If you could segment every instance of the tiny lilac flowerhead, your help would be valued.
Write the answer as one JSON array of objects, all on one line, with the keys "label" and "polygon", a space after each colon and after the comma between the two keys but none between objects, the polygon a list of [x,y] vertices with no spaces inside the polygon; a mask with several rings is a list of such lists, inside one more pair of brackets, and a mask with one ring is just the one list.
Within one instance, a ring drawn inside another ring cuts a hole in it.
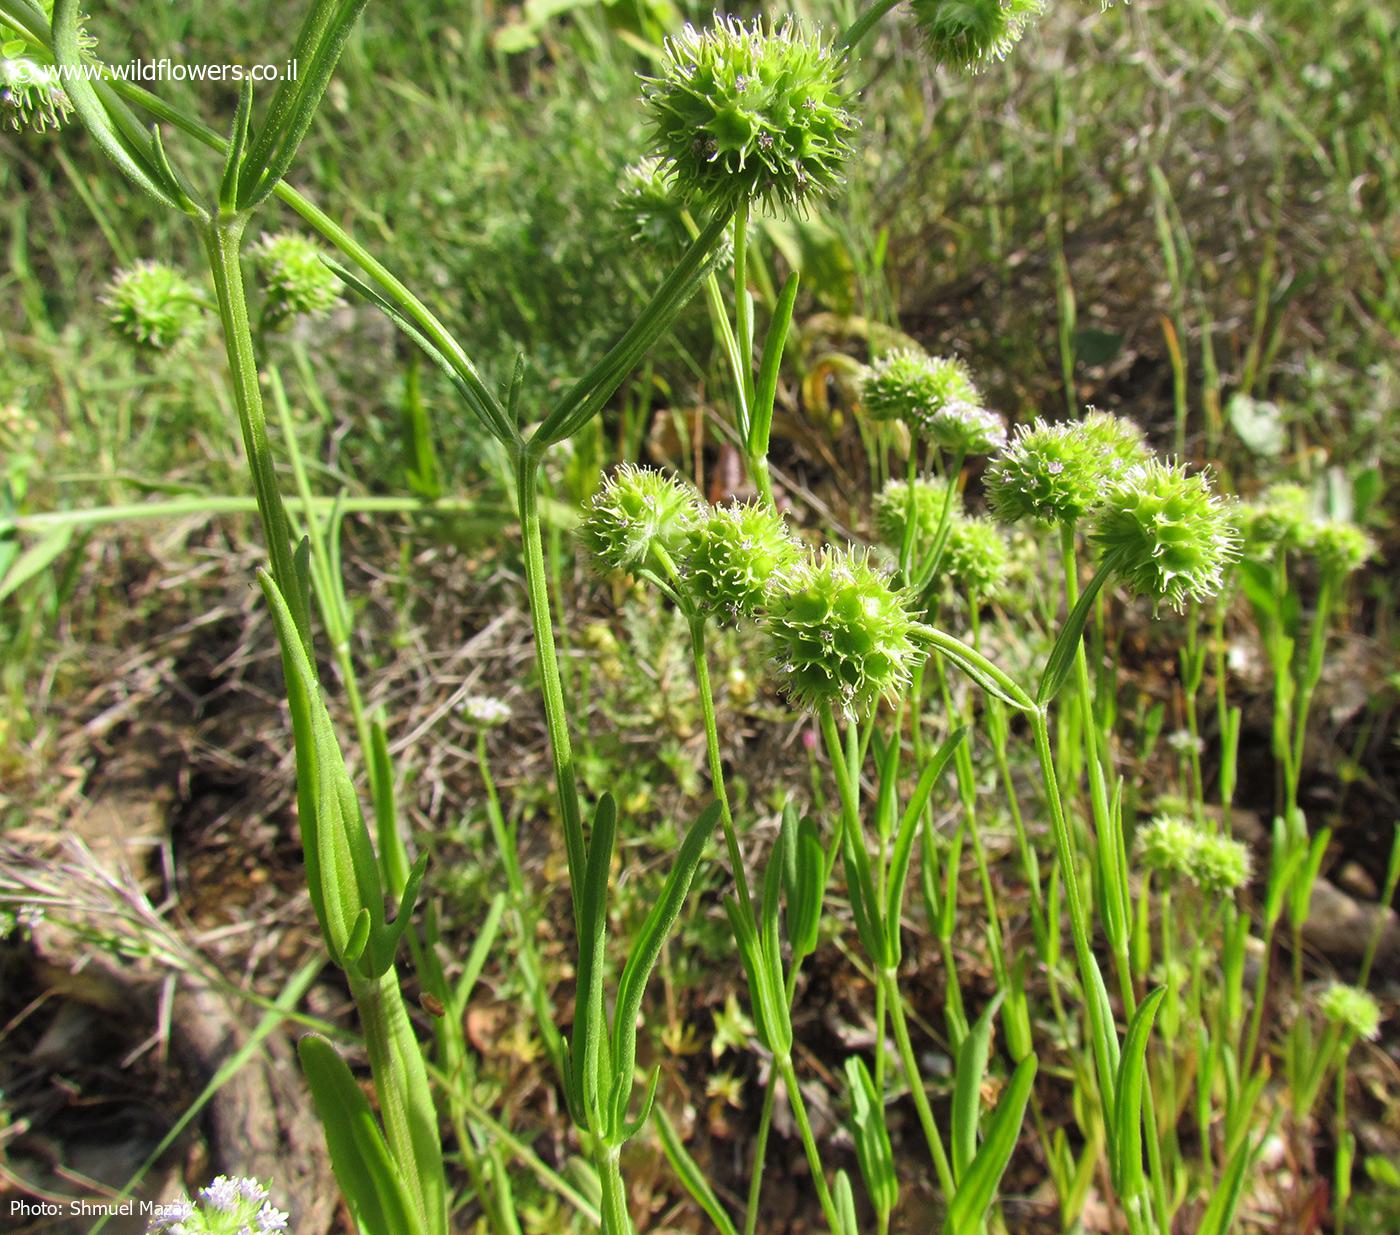
[{"label": "tiny lilac flowerhead", "polygon": [[873,420],[902,420],[914,430],[933,435],[938,414],[953,403],[979,407],[980,397],[967,366],[956,358],[931,356],[916,348],[899,348],[886,353],[863,372],[860,385],[861,400],[866,414]]},{"label": "tiny lilac flowerhead", "polygon": [[254,1178],[219,1176],[198,1192],[195,1201],[184,1198],[156,1207],[148,1225],[148,1235],[284,1235],[288,1228],[289,1215],[269,1202],[267,1188]]},{"label": "tiny lilac flowerhead", "polygon": [[108,284],[101,298],[108,311],[108,320],[127,341],[142,350],[163,351],[172,349],[192,338],[202,322],[206,302],[199,289],[176,268],[162,263],[142,261],[118,273]]},{"label": "tiny lilac flowerhead", "polygon": [[1026,28],[1043,13],[1045,0],[911,0],[915,20],[922,34],[927,52],[938,65],[958,69],[980,69],[990,62],[1002,59],[1022,36]]},{"label": "tiny lilac flowerhead", "polygon": [[762,621],[772,641],[782,687],[796,706],[813,712],[830,705],[852,715],[866,715],[881,698],[893,698],[908,686],[914,669],[924,658],[919,625],[910,613],[904,593],[891,587],[886,576],[870,564],[867,553],[828,548],[800,559],[777,575],[770,586]]},{"label": "tiny lilac flowerhead", "polygon": [[1215,493],[1206,474],[1188,473],[1182,465],[1153,459],[1122,474],[1106,487],[1090,534],[1105,556],[1117,553],[1118,573],[1133,593],[1182,611],[1188,600],[1203,600],[1215,595],[1223,586],[1226,569],[1240,556],[1240,539],[1231,505]]},{"label": "tiny lilac flowerhead", "polygon": [[845,56],[824,34],[791,17],[778,24],[718,16],[703,32],[687,25],[680,34],[666,41],[664,61],[657,77],[644,78],[644,98],[651,115],[654,152],[669,164],[683,198],[727,211],[746,201],[759,201],[778,209],[801,212],[810,198],[838,186],[857,123],[849,111],[853,96],[844,84]]},{"label": "tiny lilac flowerhead", "polygon": [[462,707],[464,716],[474,724],[482,728],[492,728],[501,726],[509,722],[513,713],[508,703],[495,697],[479,695],[470,695],[464,699]]},{"label": "tiny lilac flowerhead", "polygon": [[658,551],[673,556],[679,553],[689,532],[701,515],[701,501],[692,485],[656,470],[625,463],[614,471],[584,506],[578,532],[581,541],[599,569],[637,571],[652,564]]},{"label": "tiny lilac flowerhead", "polygon": [[1120,472],[1149,462],[1151,455],[1143,430],[1128,418],[1101,411],[1091,405],[1078,423],[1078,429],[1090,446],[1104,458],[1106,470]]},{"label": "tiny lilac flowerhead", "polygon": [[798,559],[802,548],[779,513],[766,503],[736,503],[709,509],[689,532],[683,556],[682,570],[693,600],[704,612],[736,618],[753,616],[762,605],[768,584],[775,574]]},{"label": "tiny lilac flowerhead", "polygon": [[615,210],[623,231],[632,242],[663,250],[673,248],[684,234],[683,215],[685,205],[669,165],[658,157],[647,157],[624,168],[619,181]]}]

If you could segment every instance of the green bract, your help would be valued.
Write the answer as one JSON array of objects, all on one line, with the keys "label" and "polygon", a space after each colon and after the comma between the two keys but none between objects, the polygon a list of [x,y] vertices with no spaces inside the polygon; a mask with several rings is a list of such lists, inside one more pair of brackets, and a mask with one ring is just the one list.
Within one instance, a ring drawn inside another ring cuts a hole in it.
[{"label": "green bract", "polygon": [[204,299],[199,289],[178,270],[166,264],[148,261],[139,263],[117,274],[105,289],[102,300],[108,310],[108,319],[128,341],[141,348],[156,351],[169,350],[190,338],[202,323]]},{"label": "green bract", "polygon": [[901,420],[924,433],[933,433],[936,415],[951,403],[976,405],[980,397],[966,366],[955,358],[932,357],[917,349],[905,348],[888,352],[865,371],[861,380],[861,399],[866,413],[875,420]]},{"label": "green bract", "polygon": [[655,470],[624,464],[609,477],[585,506],[579,529],[580,540],[600,569],[636,570],[648,565],[657,549],[672,555],[678,552],[700,513],[700,498],[691,485]]},{"label": "green bract", "polygon": [[1078,423],[1049,424],[1040,418],[1028,426],[1019,426],[1003,452],[993,460],[985,476],[986,489],[996,514],[1005,522],[1013,523],[1028,519],[1054,523],[1073,523],[1093,508],[1101,498],[1106,475],[1113,469],[1113,462],[1091,442]]},{"label": "green bract", "polygon": [[801,208],[808,198],[837,186],[856,122],[847,109],[851,99],[843,84],[844,58],[821,34],[790,18],[777,27],[757,18],[751,23],[722,16],[703,32],[689,26],[665,44],[666,57],[659,77],[645,79],[644,95],[651,114],[654,151],[670,164],[683,196],[726,210],[751,199],[784,209]]},{"label": "green bract", "polygon": [[763,602],[767,586],[777,572],[794,563],[802,550],[780,514],[765,503],[736,504],[711,509],[690,532],[684,552],[684,572],[691,597],[703,611],[734,616],[752,616]]},{"label": "green bract", "polygon": [[1027,25],[1042,14],[1045,0],[911,0],[911,7],[929,53],[938,64],[953,68],[980,68],[990,61],[1003,58],[1022,35]]},{"label": "green bract", "polygon": [[909,686],[912,671],[925,657],[916,640],[919,627],[908,610],[904,594],[891,587],[885,575],[873,567],[864,553],[826,549],[796,562],[778,575],[768,591],[764,623],[773,641],[777,666],[784,691],[798,707],[814,711],[827,704],[855,715],[867,714],[882,697],[893,698]]},{"label": "green bract", "polygon": [[1365,532],[1355,525],[1346,521],[1329,519],[1316,522],[1309,531],[1308,548],[1323,572],[1338,576],[1353,573],[1375,553],[1375,545]]},{"label": "green bract", "polygon": [[1324,1015],[1355,1037],[1373,1040],[1379,1035],[1380,1019],[1379,1005],[1373,996],[1364,989],[1334,982],[1322,996],[1320,1003]]},{"label": "green bract", "polygon": [[1249,880],[1252,866],[1249,851],[1244,844],[1227,836],[1197,832],[1188,860],[1188,873],[1197,886],[1206,892],[1217,895],[1225,895],[1243,887]]},{"label": "green bract", "polygon": [[275,329],[297,315],[319,315],[328,311],[340,302],[340,283],[334,272],[322,259],[319,247],[296,233],[279,233],[262,237],[249,251],[263,279],[267,298],[263,314],[263,324]]},{"label": "green bract", "polygon": [[[910,511],[910,485],[908,481],[893,479],[887,482],[875,500],[874,511],[877,530],[883,542],[898,552],[903,546],[906,524]],[[914,528],[913,543],[916,553],[931,546],[937,533],[945,500],[945,488],[936,482],[917,477],[913,483],[912,511]]]},{"label": "green bract", "polygon": [[1009,565],[1009,551],[1005,536],[997,524],[988,518],[954,513],[951,520],[941,568],[956,590],[971,596],[985,598],[995,593],[1005,579]]},{"label": "green bract", "polygon": [[1239,537],[1230,505],[1214,493],[1208,477],[1202,473],[1188,474],[1182,465],[1154,460],[1128,471],[1108,485],[1095,519],[1091,537],[1105,554],[1120,552],[1118,571],[1133,592],[1181,610],[1188,599],[1202,600],[1219,592],[1226,568],[1239,556]]},{"label": "green bract", "polygon": [[940,447],[957,455],[987,455],[1005,447],[1007,436],[1004,422],[1000,416],[976,403],[953,398],[947,402],[930,417],[925,427],[927,432]]}]

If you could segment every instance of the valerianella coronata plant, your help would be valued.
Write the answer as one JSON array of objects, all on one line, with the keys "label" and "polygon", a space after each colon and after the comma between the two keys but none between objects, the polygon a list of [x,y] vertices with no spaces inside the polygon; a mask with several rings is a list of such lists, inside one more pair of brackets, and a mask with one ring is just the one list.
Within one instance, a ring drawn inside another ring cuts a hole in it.
[{"label": "valerianella coronata plant", "polygon": [[179,270],[163,263],[143,261],[117,274],[106,287],[101,299],[107,309],[108,319],[120,334],[138,348],[153,351],[167,351],[190,339],[202,325],[206,301],[200,290]]},{"label": "valerianella coronata plant", "polygon": [[911,0],[911,8],[928,52],[937,63],[950,68],[980,68],[992,61],[1001,59],[1020,38],[1029,24],[1039,17],[1044,8],[1044,0]]},{"label": "valerianella coronata plant", "polygon": [[1373,1040],[1379,1036],[1380,1020],[1380,1008],[1374,997],[1364,989],[1334,982],[1323,994],[1320,1004],[1326,1018],[1341,1027],[1344,1033],[1353,1038]]},{"label": "valerianella coronata plant", "polygon": [[703,612],[733,617],[752,617],[764,602],[767,587],[775,575],[797,561],[803,550],[778,512],[765,503],[736,503],[710,509],[690,531],[684,551],[683,571],[690,596]]},{"label": "valerianella coronata plant", "polygon": [[1073,524],[1091,510],[1101,498],[1106,475],[1117,467],[1089,439],[1079,423],[1066,422],[1050,424],[1039,418],[1030,425],[1018,426],[1007,446],[992,462],[983,477],[988,496],[996,515],[1008,524],[1029,520],[1047,523]]},{"label": "valerianella coronata plant", "polygon": [[288,1215],[271,1204],[266,1187],[253,1179],[219,1176],[199,1192],[195,1201],[184,1200],[160,1207],[147,1228],[151,1235],[279,1235],[287,1231]]},{"label": "valerianella coronata plant", "polygon": [[1188,858],[1187,870],[1190,877],[1203,892],[1224,897],[1248,884],[1252,869],[1250,853],[1244,844],[1228,836],[1198,832]]},{"label": "valerianella coronata plant", "polygon": [[1239,556],[1240,540],[1231,506],[1213,491],[1209,478],[1203,473],[1188,474],[1183,465],[1155,460],[1128,470],[1108,485],[1097,511],[1091,535],[1104,554],[1118,553],[1118,573],[1133,593],[1182,610],[1188,600],[1203,600],[1216,594],[1223,584],[1225,571]]},{"label": "valerianella coronata plant", "polygon": [[701,515],[700,495],[688,483],[653,469],[624,464],[612,473],[583,508],[578,536],[599,569],[634,571],[653,565],[657,549],[674,559],[682,550],[689,532]]},{"label": "valerianella coronata plant", "polygon": [[955,513],[950,521],[941,569],[955,591],[965,595],[985,598],[994,594],[1004,582],[1009,566],[1009,550],[1005,536],[996,522],[984,517]]},{"label": "valerianella coronata plant", "polygon": [[925,426],[925,431],[939,447],[958,456],[994,454],[1006,445],[1007,435],[1004,421],[999,415],[973,402],[953,398],[932,414]]},{"label": "valerianella coronata plant", "polygon": [[1136,836],[1137,850],[1144,867],[1169,879],[1189,876],[1191,867],[1191,858],[1200,834],[1193,824],[1178,816],[1162,814],[1138,828]]},{"label": "valerianella coronata plant", "polygon": [[828,548],[799,560],[776,577],[767,594],[764,624],[771,638],[782,687],[796,707],[813,711],[829,706],[857,716],[869,713],[881,698],[895,698],[910,685],[913,670],[925,657],[918,641],[919,625],[910,613],[905,595],[891,586],[886,575],[873,566],[864,552]]},{"label": "valerianella coronata plant", "polygon": [[1343,577],[1359,569],[1375,552],[1375,544],[1366,533],[1354,524],[1343,520],[1328,519],[1316,522],[1309,530],[1307,547],[1316,560],[1321,571],[1334,577]]},{"label": "valerianella coronata plant", "polygon": [[862,405],[867,415],[876,420],[904,420],[912,429],[932,434],[936,415],[951,404],[979,405],[980,396],[965,364],[955,358],[929,356],[917,348],[900,348],[886,353],[863,373],[860,385]]},{"label": "valerianella coronata plant", "polygon": [[787,210],[801,210],[808,199],[838,186],[856,122],[848,109],[852,98],[843,81],[845,58],[823,34],[791,18],[776,26],[758,18],[749,23],[730,17],[719,17],[703,32],[687,25],[680,35],[668,40],[660,76],[644,79],[644,94],[651,116],[654,152],[670,164],[683,197],[728,210],[748,200]]},{"label": "valerianella coronata plant", "polygon": [[324,314],[341,302],[340,282],[334,272],[322,259],[320,248],[297,233],[276,233],[262,237],[248,250],[262,278],[266,296],[262,319],[263,325],[274,329],[301,315],[312,316]]},{"label": "valerianella coronata plant", "polygon": [[921,477],[912,482],[912,508],[911,503],[910,481],[891,478],[875,498],[874,509],[876,528],[883,542],[898,552],[903,546],[906,526],[912,512],[914,546],[917,551],[931,546],[938,530],[946,497],[945,486]]}]

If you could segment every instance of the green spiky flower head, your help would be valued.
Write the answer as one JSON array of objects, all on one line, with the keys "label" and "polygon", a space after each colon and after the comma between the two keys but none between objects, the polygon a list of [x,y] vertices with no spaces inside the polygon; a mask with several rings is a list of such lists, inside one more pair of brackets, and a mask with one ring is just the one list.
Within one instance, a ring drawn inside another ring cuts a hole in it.
[{"label": "green spiky flower head", "polygon": [[986,455],[995,453],[1006,445],[1007,437],[1004,421],[1000,416],[976,403],[953,398],[931,415],[926,427],[929,436],[942,448],[957,456]]},{"label": "green spiky flower head", "polygon": [[1147,462],[1151,455],[1143,430],[1129,419],[1089,407],[1079,423],[1079,430],[1092,449],[1102,452],[1108,470],[1124,471]]},{"label": "green spiky flower head", "polygon": [[276,329],[297,316],[320,316],[341,302],[340,282],[332,269],[322,260],[321,251],[313,242],[296,233],[278,233],[263,236],[249,251],[263,280],[266,296],[262,319],[265,326]]},{"label": "green spiky flower head", "polygon": [[205,300],[201,292],[181,271],[167,264],[147,261],[137,264],[117,274],[107,286],[101,298],[108,311],[108,319],[122,336],[138,348],[151,351],[167,351],[191,339],[201,326],[205,309]]},{"label": "green spiky flower head", "polygon": [[752,617],[763,603],[768,584],[776,574],[797,561],[802,549],[779,513],[766,503],[738,503],[711,508],[688,533],[683,570],[691,596],[703,611],[733,617]]},{"label": "green spiky flower head", "polygon": [[1188,872],[1192,880],[1202,891],[1219,896],[1227,895],[1243,887],[1249,880],[1253,868],[1247,846],[1231,837],[1217,834],[1198,833],[1188,861]]},{"label": "green spiky flower head", "polygon": [[749,23],[733,17],[718,17],[704,32],[687,25],[680,35],[667,41],[660,76],[644,79],[644,97],[651,115],[654,152],[671,166],[683,197],[727,210],[744,201],[758,201],[785,211],[801,211],[808,200],[837,186],[857,123],[848,109],[853,98],[843,82],[845,57],[825,36],[790,17],[778,26],[759,18]]},{"label": "green spiky flower head", "polygon": [[1292,550],[1300,548],[1309,541],[1314,522],[1310,494],[1303,486],[1287,482],[1272,484],[1259,499],[1242,507],[1241,522],[1246,546],[1253,555],[1271,557],[1276,549]]},{"label": "green spiky flower head", "polygon": [[986,598],[995,594],[1005,580],[1010,564],[1009,545],[999,525],[986,517],[955,514],[951,519],[941,567],[952,586],[961,593],[971,597]]},{"label": "green spiky flower head", "polygon": [[874,420],[901,420],[921,432],[932,433],[936,415],[951,403],[979,405],[980,397],[966,366],[955,358],[932,357],[915,347],[889,351],[865,371],[861,380],[861,400],[866,413]]},{"label": "green spiky flower head", "polygon": [[1375,544],[1365,532],[1354,524],[1344,520],[1329,519],[1316,522],[1310,530],[1307,547],[1323,573],[1335,577],[1343,577],[1354,572],[1375,554]]},{"label": "green spiky flower head", "polygon": [[929,54],[938,65],[958,69],[980,69],[993,61],[1002,59],[1021,37],[1027,26],[1041,15],[1045,0],[910,0],[914,15]]},{"label": "green spiky flower head", "polygon": [[918,640],[919,627],[908,609],[905,594],[891,587],[887,577],[871,564],[866,553],[828,548],[799,560],[775,577],[767,596],[764,624],[771,638],[783,689],[798,708],[815,711],[829,705],[853,715],[867,714],[881,698],[892,698],[908,687],[913,670],[925,657]]},{"label": "green spiky flower head", "polygon": [[1160,814],[1138,829],[1136,841],[1139,853],[1145,866],[1150,870],[1170,878],[1186,877],[1190,872],[1192,855],[1200,834],[1192,823],[1176,815]]},{"label": "green spiky flower head", "polygon": [[1208,477],[1202,473],[1188,474],[1183,465],[1155,460],[1127,471],[1107,486],[1090,535],[1105,555],[1118,553],[1118,572],[1133,593],[1182,610],[1188,599],[1202,600],[1216,594],[1223,584],[1225,571],[1239,556],[1239,536],[1231,506],[1214,492]]},{"label": "green spiky flower head", "polygon": [[615,209],[623,230],[632,241],[660,249],[674,247],[682,232],[682,213],[684,206],[669,165],[659,158],[647,157],[624,168],[619,183]]},{"label": "green spiky flower head", "polygon": [[1101,497],[1105,477],[1113,465],[1076,423],[1048,423],[1039,418],[1030,425],[1020,425],[1006,447],[989,465],[984,481],[994,512],[1007,524],[1030,520],[1046,523],[1073,524],[1095,506]]},{"label": "green spiky flower head", "polygon": [[651,564],[655,550],[660,549],[673,556],[679,552],[700,514],[700,499],[693,487],[680,479],[649,468],[624,463],[609,476],[583,508],[578,536],[599,569],[634,571]]},{"label": "green spiky flower head", "polygon": [[1320,1002],[1322,1010],[1327,1019],[1342,1027],[1343,1032],[1354,1038],[1373,1040],[1379,1036],[1381,1018],[1379,1005],[1373,996],[1364,989],[1335,982],[1324,993]]},{"label": "green spiky flower head", "polygon": [[917,553],[932,546],[938,531],[946,495],[945,486],[934,481],[920,477],[912,481],[912,498],[910,482],[902,479],[890,479],[875,498],[874,511],[877,530],[883,543],[898,552],[903,546],[906,525],[910,518],[912,500],[913,545]]}]

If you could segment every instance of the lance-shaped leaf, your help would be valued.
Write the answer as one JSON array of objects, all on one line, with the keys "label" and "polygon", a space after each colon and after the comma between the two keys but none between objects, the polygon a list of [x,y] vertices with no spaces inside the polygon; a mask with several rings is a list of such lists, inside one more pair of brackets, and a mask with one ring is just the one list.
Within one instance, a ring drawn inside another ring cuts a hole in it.
[{"label": "lance-shaped leaf", "polygon": [[1120,548],[1112,551],[1105,556],[1091,581],[1084,589],[1061,630],[1048,660],[1037,692],[1036,701],[1042,707],[1047,705],[1055,698],[1068,676],[1080,646],[1084,628],[1095,599],[1101,589],[1117,568],[1126,551]]},{"label": "lance-shaped leaf", "polygon": [[604,1008],[605,945],[609,875],[616,831],[616,806],[611,794],[604,794],[598,803],[589,840],[579,914],[579,956],[570,1078],[570,1098],[575,1122],[601,1135],[604,1129],[601,1093],[610,1084],[611,1070],[605,1057],[609,1049]]},{"label": "lance-shaped leaf", "polygon": [[1165,988],[1157,988],[1141,1003],[1133,1017],[1124,1041],[1116,1086],[1116,1105],[1113,1114],[1114,1134],[1110,1143],[1111,1171],[1120,1195],[1126,1204],[1134,1204],[1142,1194],[1145,1184],[1142,1160],[1142,1099],[1147,1067],[1147,1050],[1154,1018],[1166,992]]},{"label": "lance-shaped leaf", "polygon": [[952,1169],[955,1181],[962,1182],[975,1158],[982,1088],[989,1056],[991,1035],[996,1014],[1004,998],[999,992],[986,1007],[971,1028],[958,1049],[951,1126]]},{"label": "lance-shaped leaf", "polygon": [[884,1104],[862,1059],[856,1055],[847,1059],[845,1068],[850,1106],[852,1130],[858,1163],[873,1205],[884,1221],[897,1205],[899,1191],[889,1136],[884,1117]]},{"label": "lance-shaped leaf", "polygon": [[958,1186],[944,1221],[943,1235],[976,1235],[986,1217],[1017,1141],[1036,1072],[1035,1056],[1029,1056],[1018,1065],[1000,1100],[988,1128],[986,1138]]}]

